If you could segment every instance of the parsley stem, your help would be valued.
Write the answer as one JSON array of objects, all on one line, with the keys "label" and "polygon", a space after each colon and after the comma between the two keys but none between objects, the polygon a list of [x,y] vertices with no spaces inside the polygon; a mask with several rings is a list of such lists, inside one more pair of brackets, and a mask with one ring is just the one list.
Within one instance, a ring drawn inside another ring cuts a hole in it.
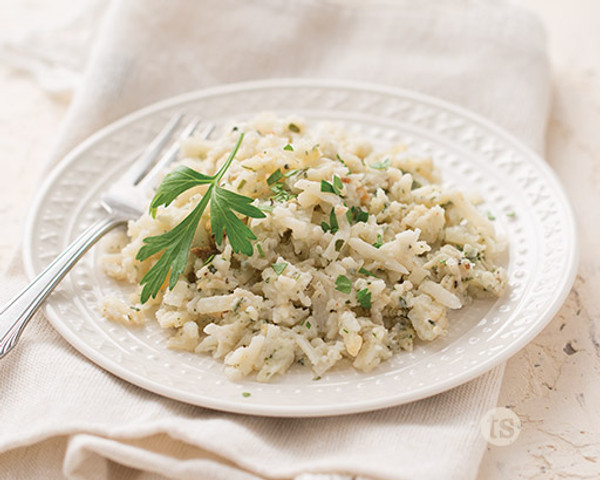
[{"label": "parsley stem", "polygon": [[239,137],[234,147],[226,161],[219,170],[214,177],[215,181],[211,186],[211,187],[219,182],[231,164],[233,160],[239,149],[244,137],[244,133],[242,132]]}]

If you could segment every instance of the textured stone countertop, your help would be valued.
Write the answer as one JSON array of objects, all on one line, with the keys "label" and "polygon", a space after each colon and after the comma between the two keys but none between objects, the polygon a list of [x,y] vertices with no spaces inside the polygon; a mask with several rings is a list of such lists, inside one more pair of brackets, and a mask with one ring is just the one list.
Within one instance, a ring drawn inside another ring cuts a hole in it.
[{"label": "textured stone countertop", "polygon": [[[600,3],[595,0],[520,0],[540,15],[548,31],[554,85],[552,109],[547,138],[547,161],[558,174],[574,208],[579,226],[581,255],[578,275],[574,287],[560,312],[534,341],[508,361],[499,404],[511,408],[522,420],[521,436],[511,445],[502,447],[489,446],[481,466],[479,478],[485,480],[544,478],[600,478],[600,324],[600,257],[593,248],[600,242],[600,142],[600,30],[598,26]],[[0,265],[6,265],[21,237],[24,219],[42,175],[42,166],[52,145],[68,106],[69,98],[48,95],[31,76],[10,70],[0,63],[0,159],[4,172],[0,179],[0,214],[3,220],[3,230],[0,236]],[[62,7],[68,8],[75,3],[71,0],[57,0],[53,2],[0,0],[0,41],[14,37],[21,30],[60,19]]]}]

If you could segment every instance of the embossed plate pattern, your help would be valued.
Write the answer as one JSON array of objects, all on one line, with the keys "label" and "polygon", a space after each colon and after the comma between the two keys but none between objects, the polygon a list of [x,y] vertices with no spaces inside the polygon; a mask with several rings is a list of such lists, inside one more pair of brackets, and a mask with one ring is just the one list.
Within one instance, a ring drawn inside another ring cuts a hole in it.
[{"label": "embossed plate pattern", "polygon": [[28,221],[25,254],[26,269],[31,277],[38,272],[87,226],[103,213],[95,204],[104,188],[152,137],[174,112],[183,110],[219,124],[224,121],[247,118],[265,110],[282,114],[297,113],[311,119],[336,121],[378,143],[405,141],[412,150],[432,156],[442,171],[446,183],[477,190],[485,200],[483,208],[494,214],[496,228],[509,239],[508,267],[510,286],[508,293],[497,301],[479,302],[452,315],[448,336],[430,344],[419,344],[412,353],[401,353],[368,374],[338,368],[316,381],[307,369],[295,368],[288,375],[267,385],[250,380],[235,384],[225,379],[221,364],[209,357],[167,350],[164,333],[154,323],[137,330],[107,322],[98,311],[99,300],[117,287],[106,279],[98,265],[100,253],[95,248],[82,259],[44,306],[48,319],[61,335],[88,358],[121,378],[155,393],[193,404],[226,411],[273,416],[321,416],[365,411],[401,404],[442,392],[484,373],[518,351],[540,331],[562,304],[574,279],[576,262],[576,236],[572,214],[562,189],[544,161],[505,132],[481,118],[458,107],[416,93],[363,84],[307,80],[278,80],[232,85],[195,92],[143,109],[103,129],[71,152],[55,170],[38,197]]}]

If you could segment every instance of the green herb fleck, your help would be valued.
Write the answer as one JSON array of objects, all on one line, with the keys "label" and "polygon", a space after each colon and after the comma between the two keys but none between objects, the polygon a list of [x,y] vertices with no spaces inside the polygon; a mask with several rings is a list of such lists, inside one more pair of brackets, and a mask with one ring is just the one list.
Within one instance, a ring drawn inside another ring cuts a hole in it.
[{"label": "green herb fleck", "polygon": [[203,265],[207,265],[211,263],[215,257],[215,254],[211,254],[204,262]]},{"label": "green herb fleck", "polygon": [[487,214],[487,218],[491,221],[497,220],[496,219],[496,218],[492,213],[488,211]]},{"label": "green herb fleck", "polygon": [[415,180],[414,179],[411,186],[411,190],[414,190],[422,187],[422,184],[419,182]]},{"label": "green herb fleck", "polygon": [[251,396],[251,393],[249,392],[242,392],[242,396],[245,398],[247,398]]},{"label": "green herb fleck", "polygon": [[346,213],[347,221],[352,225],[359,222],[367,222],[369,217],[368,212],[363,210],[359,207],[352,206]]},{"label": "green herb fleck", "polygon": [[343,189],[343,183],[340,177],[335,174],[333,178],[333,183],[330,183],[324,180],[321,180],[321,185],[320,192],[331,193],[340,196]]},{"label": "green herb fleck", "polygon": [[290,123],[288,126],[288,129],[293,132],[295,133],[299,133],[300,132],[300,128],[295,124],[294,123]]},{"label": "green herb fleck", "polygon": [[342,192],[343,188],[343,183],[340,177],[336,175],[333,178],[333,186],[336,191],[336,192],[338,195]]},{"label": "green herb fleck", "polygon": [[346,163],[340,156],[339,154],[336,154],[336,159],[341,163],[348,169],[348,173],[352,173],[351,170]]},{"label": "green herb fleck", "polygon": [[371,168],[381,170],[383,170],[388,169],[391,163],[389,158],[386,158],[386,159],[382,161],[376,162],[370,165]]},{"label": "green herb fleck", "polygon": [[371,307],[371,293],[368,289],[368,287],[357,292],[357,298],[359,303],[362,307],[366,309],[370,309]]},{"label": "green herb fleck", "polygon": [[513,211],[511,211],[505,214],[510,218],[514,218],[516,217],[516,213]]},{"label": "green herb fleck", "polygon": [[345,242],[343,239],[337,239],[335,243],[335,251],[339,252],[343,246]]},{"label": "green herb fleck", "polygon": [[284,202],[296,197],[297,196],[288,189],[282,184],[277,183],[271,186],[271,191],[275,194],[271,197],[276,201],[280,201]]},{"label": "green herb fleck", "polygon": [[270,175],[267,179],[267,183],[270,187],[271,186],[278,182],[283,176],[283,175],[280,169],[278,169]]},{"label": "green herb fleck", "polygon": [[278,274],[276,275],[281,275],[288,265],[289,264],[285,262],[282,262],[278,263],[274,263],[272,266],[273,270]]},{"label": "green herb fleck", "polygon": [[266,214],[251,204],[253,199],[222,188],[219,183],[233,161],[244,137],[242,132],[235,146],[227,160],[214,176],[205,175],[188,167],[180,167],[166,176],[158,188],[149,209],[154,217],[159,206],[168,206],[179,195],[190,188],[200,185],[208,185],[208,189],[192,212],[171,230],[161,235],[146,237],[136,256],[136,260],[143,261],[157,254],[162,254],[158,260],[143,277],[140,283],[143,287],[140,299],[143,304],[151,297],[155,298],[164,283],[168,278],[168,288],[172,290],[185,268],[193,239],[199,223],[206,208],[210,204],[210,214],[211,230],[217,245],[221,245],[226,233],[234,252],[250,256],[254,253],[250,240],[256,240],[255,235],[234,212],[253,218],[264,218]]},{"label": "green herb fleck", "polygon": [[256,244],[256,247],[259,254],[259,257],[264,258],[265,256],[264,250],[263,249],[261,245],[262,244]]},{"label": "green herb fleck", "polygon": [[339,275],[336,280],[336,290],[340,291],[344,293],[348,294],[351,292],[352,288],[352,284],[351,280],[347,277],[343,275]]},{"label": "green herb fleck", "polygon": [[330,193],[336,193],[332,184],[324,180],[321,180],[321,185],[320,190],[321,192]]},{"label": "green herb fleck", "polygon": [[237,191],[240,191],[244,186],[247,182],[246,183],[246,179],[242,179],[239,183],[237,189]]},{"label": "green herb fleck", "polygon": [[330,214],[330,225],[331,233],[334,234],[339,230],[339,226],[338,222],[337,217],[335,214],[334,208],[332,208]]},{"label": "green herb fleck", "polygon": [[284,177],[288,178],[298,174],[303,173],[309,169],[307,168],[304,168],[300,169],[294,169],[289,171],[284,174]]},{"label": "green herb fleck", "polygon": [[378,249],[382,246],[384,242],[383,243],[383,238],[381,234],[377,234],[377,241],[373,243],[373,246]]},{"label": "green herb fleck", "polygon": [[339,225],[335,211],[332,207],[329,218],[330,222],[328,225],[325,221],[321,222],[321,226],[324,232],[328,232],[329,231],[333,234],[335,234],[339,229]]},{"label": "green herb fleck", "polygon": [[307,320],[305,323],[306,328],[310,329],[311,327],[311,323]]},{"label": "green herb fleck", "polygon": [[288,151],[294,151],[294,149],[292,145],[291,144],[287,144],[287,145],[283,147],[283,150]]},{"label": "green herb fleck", "polygon": [[377,275],[370,271],[362,267],[361,267],[358,272],[364,275],[373,277],[378,278],[379,278]]}]

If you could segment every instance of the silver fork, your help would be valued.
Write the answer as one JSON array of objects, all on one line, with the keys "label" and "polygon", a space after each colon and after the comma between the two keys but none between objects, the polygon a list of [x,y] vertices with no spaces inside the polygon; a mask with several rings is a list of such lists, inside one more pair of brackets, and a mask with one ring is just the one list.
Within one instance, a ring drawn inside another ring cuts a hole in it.
[{"label": "silver fork", "polygon": [[[108,231],[142,214],[147,197],[145,195],[156,179],[157,174],[176,157],[181,141],[192,134],[198,125],[198,121],[191,122],[182,132],[178,141],[174,143],[157,162],[161,152],[172,137],[183,117],[180,113],[172,118],[127,171],[102,197],[100,203],[107,213],[106,217],[98,221],[87,229],[78,237],[23,290],[0,311],[0,358],[4,357],[16,344],[22,332],[39,307],[71,268],[92,245]],[[212,127],[204,135],[208,136]]]}]

